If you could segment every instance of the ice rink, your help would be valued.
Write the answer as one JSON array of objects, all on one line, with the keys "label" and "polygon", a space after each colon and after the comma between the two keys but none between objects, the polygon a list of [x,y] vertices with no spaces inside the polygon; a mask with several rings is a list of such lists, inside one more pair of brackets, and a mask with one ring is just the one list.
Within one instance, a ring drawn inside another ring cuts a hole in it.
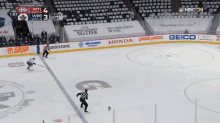
[{"label": "ice rink", "polygon": [[[32,56],[5,58],[0,58],[0,123],[44,123],[54,123],[56,119],[63,119],[62,123],[113,123],[113,119],[117,123],[212,123],[219,123],[220,119],[220,50],[218,45],[204,44],[157,44],[155,45],[149,45],[119,48],[95,50],[65,53],[55,54],[50,54],[48,59],[37,56]],[[79,96],[77,99],[76,94],[83,91],[87,87],[89,96],[87,101],[89,105],[88,110],[91,113],[84,113],[80,107]],[[36,58],[35,62],[43,67],[36,65],[32,67],[32,71],[27,70],[26,61],[32,57]],[[115,112],[115,119],[113,117],[113,108]],[[14,67],[12,63],[17,64],[20,64]],[[108,111],[109,105],[112,109]]]}]

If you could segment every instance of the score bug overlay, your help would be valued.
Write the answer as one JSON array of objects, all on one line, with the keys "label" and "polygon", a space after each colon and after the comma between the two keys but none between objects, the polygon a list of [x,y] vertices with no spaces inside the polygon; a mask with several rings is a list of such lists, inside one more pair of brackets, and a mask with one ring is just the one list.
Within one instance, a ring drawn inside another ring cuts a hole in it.
[{"label": "score bug overlay", "polygon": [[50,8],[51,7],[39,5],[21,5],[17,7],[13,9],[12,9],[8,12],[8,16],[12,18],[13,19],[17,20],[21,20],[38,21],[45,21],[49,20]]},{"label": "score bug overlay", "polygon": [[30,14],[30,19],[28,20],[35,21],[39,21],[37,20],[42,21],[47,21],[49,19],[49,15],[47,14]]}]

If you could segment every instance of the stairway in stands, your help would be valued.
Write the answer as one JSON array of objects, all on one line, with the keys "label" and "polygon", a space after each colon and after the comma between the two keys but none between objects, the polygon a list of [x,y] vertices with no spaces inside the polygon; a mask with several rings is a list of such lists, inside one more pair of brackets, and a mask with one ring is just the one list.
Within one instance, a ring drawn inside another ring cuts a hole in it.
[{"label": "stairway in stands", "polygon": [[178,12],[180,7],[180,0],[171,0],[171,6],[172,12]]},{"label": "stairway in stands", "polygon": [[212,24],[209,29],[207,34],[210,34],[215,35],[216,33],[216,31],[219,26],[220,22],[219,23],[220,19],[220,11],[218,11],[217,14],[211,14],[213,15]]},{"label": "stairway in stands", "polygon": [[134,16],[133,20],[137,20],[143,28],[145,31],[145,35],[153,35],[153,34],[148,27],[145,21],[144,22],[144,18],[141,17],[140,12],[139,14],[136,8],[135,8],[132,2],[132,0],[122,0],[126,6],[129,10],[130,11],[134,11]]},{"label": "stairway in stands", "polygon": [[32,39],[30,33],[28,26],[26,21],[13,21],[12,24],[15,32],[16,38],[19,36],[20,36],[21,32],[26,35],[28,35],[28,38],[31,39]]}]

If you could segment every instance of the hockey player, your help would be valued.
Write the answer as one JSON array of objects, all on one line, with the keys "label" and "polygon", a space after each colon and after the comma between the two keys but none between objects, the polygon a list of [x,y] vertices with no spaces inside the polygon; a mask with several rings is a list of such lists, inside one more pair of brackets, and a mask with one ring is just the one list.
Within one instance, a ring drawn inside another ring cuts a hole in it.
[{"label": "hockey player", "polygon": [[46,58],[49,58],[47,57],[48,55],[50,50],[49,47],[49,42],[44,48],[43,54],[43,58],[44,57],[46,53]]},{"label": "hockey player", "polygon": [[26,68],[30,70],[30,67],[34,65],[32,64],[36,65],[36,63],[34,63],[35,58],[32,58],[27,61],[28,67]]},{"label": "hockey player", "polygon": [[88,90],[86,89],[85,88],[85,92],[79,93],[77,94],[77,98],[80,94],[81,95],[80,100],[81,104],[81,108],[83,108],[83,105],[85,105],[84,112],[88,112],[87,109],[88,105],[85,99],[89,100],[88,99],[88,92],[87,94]]}]

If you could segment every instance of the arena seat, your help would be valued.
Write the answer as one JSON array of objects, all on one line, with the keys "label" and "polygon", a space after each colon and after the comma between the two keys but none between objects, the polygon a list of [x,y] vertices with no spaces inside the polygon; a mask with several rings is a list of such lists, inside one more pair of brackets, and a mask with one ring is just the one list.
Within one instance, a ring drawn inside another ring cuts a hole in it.
[{"label": "arena seat", "polygon": [[214,0],[189,0],[191,1],[187,0],[180,0],[180,6],[183,8],[195,8],[199,7],[204,9],[204,12],[213,13],[217,13],[219,11],[219,7],[220,1]]},{"label": "arena seat", "polygon": [[[22,4],[23,0],[0,0],[0,9],[11,9],[15,7],[17,5],[18,5]],[[39,4],[44,5],[44,1],[42,0],[35,0],[35,3]],[[33,0],[25,0],[25,3],[33,3]]]},{"label": "arena seat", "polygon": [[143,18],[148,17],[149,17],[150,14],[158,15],[159,13],[170,12],[171,12],[171,0],[130,0],[130,2],[132,2],[135,8],[140,14]]},{"label": "arena seat", "polygon": [[65,15],[67,15],[66,23],[63,24],[66,25],[78,25],[96,23],[102,23],[113,22],[130,21],[130,12],[126,6],[122,1],[114,0],[83,0],[85,1],[77,0],[74,1],[70,0],[59,1],[57,0],[52,0],[52,4],[54,5],[54,9],[58,12],[62,12]]}]

